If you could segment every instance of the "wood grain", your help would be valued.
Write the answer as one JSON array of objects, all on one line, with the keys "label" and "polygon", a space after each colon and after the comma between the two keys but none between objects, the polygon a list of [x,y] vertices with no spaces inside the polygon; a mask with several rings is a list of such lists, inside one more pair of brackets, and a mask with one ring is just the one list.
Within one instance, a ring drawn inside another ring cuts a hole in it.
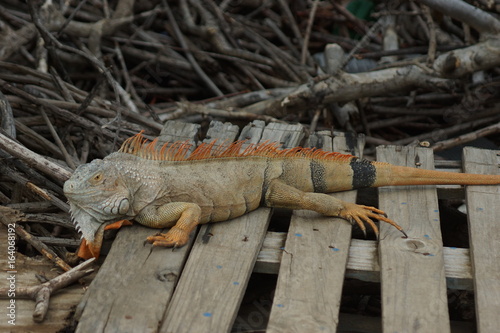
[{"label": "wood grain", "polygon": [[262,208],[231,221],[221,222],[210,228],[210,238],[208,242],[203,239],[207,229],[207,225],[203,226],[194,245],[171,303],[159,332],[229,332],[234,321],[242,299],[256,258],[264,237],[270,216],[270,209]]},{"label": "wood grain", "polygon": [[[371,282],[380,282],[380,269],[378,251],[378,242],[369,240],[352,239],[350,245],[345,277]],[[466,290],[474,291],[472,279],[472,272],[469,249],[452,247],[444,247],[443,250],[445,266],[445,272],[447,283],[447,288],[451,289]],[[254,268],[254,272],[270,274],[278,274],[285,242],[286,238],[286,233],[278,232],[268,232]]]},{"label": "wood grain", "polygon": [[[466,186],[466,196],[470,238],[470,246],[475,294],[477,325],[478,332],[491,332],[498,331],[500,324],[500,250],[500,224],[498,219],[500,215],[500,186]],[[487,174],[500,174],[498,166],[500,161],[499,152],[495,151],[466,147],[463,152],[465,172]]]},{"label": "wood grain", "polygon": [[[443,253],[436,191],[434,186],[412,186],[410,187],[387,187],[379,189],[379,205],[389,216],[404,228],[409,235],[409,239],[404,239],[396,229],[385,223],[380,224],[381,233],[379,246],[381,274],[383,330],[387,332],[450,332],[450,327],[447,300]],[[433,168],[432,150],[410,147],[400,147],[390,146],[377,148],[377,160],[392,163],[392,164],[426,168]]]},{"label": "wood grain", "polygon": [[[294,210],[283,254],[267,332],[336,332],[338,320],[341,295],[351,236],[352,225],[341,219],[324,217],[312,212]],[[354,153],[348,146],[344,135],[339,135],[333,138],[329,132],[312,137],[312,143],[325,150]],[[335,196],[345,201],[355,201],[356,195],[354,191],[336,194]],[[364,143],[359,142],[359,148]]]}]

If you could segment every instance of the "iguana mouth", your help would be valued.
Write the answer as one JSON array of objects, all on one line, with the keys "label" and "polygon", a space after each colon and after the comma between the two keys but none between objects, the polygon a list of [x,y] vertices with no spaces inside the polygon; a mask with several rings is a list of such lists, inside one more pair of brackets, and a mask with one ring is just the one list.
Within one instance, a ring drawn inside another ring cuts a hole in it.
[{"label": "iguana mouth", "polygon": [[84,259],[88,259],[92,257],[98,258],[103,239],[104,229],[111,221],[101,221],[80,207],[74,204],[70,200],[70,210],[73,222],[77,231],[82,234],[82,241],[78,252],[78,256]]},{"label": "iguana mouth", "polygon": [[125,225],[131,225],[132,223],[128,220],[123,219],[118,221],[109,220],[105,221],[101,221],[96,218],[84,210],[70,202],[70,209],[73,222],[76,228],[82,235],[82,240],[77,253],[78,257],[85,259],[88,259],[94,257],[97,259],[99,256],[103,240],[104,231],[110,229],[117,229]]}]

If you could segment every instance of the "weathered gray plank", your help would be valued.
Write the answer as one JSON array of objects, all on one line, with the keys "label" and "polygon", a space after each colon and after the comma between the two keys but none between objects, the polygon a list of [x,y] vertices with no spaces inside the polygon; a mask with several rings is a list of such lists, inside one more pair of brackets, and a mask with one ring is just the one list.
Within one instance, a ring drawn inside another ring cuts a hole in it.
[{"label": "weathered gray plank", "polygon": [[159,332],[229,332],[232,325],[248,282],[249,276],[259,249],[263,239],[270,215],[270,209],[262,208],[241,217],[234,221],[222,222],[210,230],[209,240],[207,242],[203,228],[197,238]]},{"label": "weathered gray plank", "polygon": [[167,121],[164,126],[160,133],[159,140],[160,142],[164,142],[183,141],[195,141],[199,131],[200,127],[198,124],[186,123],[179,121]]},{"label": "weathered gray plank", "polygon": [[[169,302],[193,240],[187,245],[174,251],[162,248],[152,248],[150,244],[144,245],[146,238],[159,231],[138,225],[122,228],[114,241],[110,252],[91,285],[79,305],[75,316],[79,322],[76,332],[156,332],[160,321]],[[197,135],[198,127],[192,124],[186,124],[179,122],[167,122],[166,127],[170,132],[162,131],[164,141],[190,141],[194,143]]]},{"label": "weathered gray plank", "polygon": [[[380,270],[378,254],[378,242],[369,240],[352,239],[350,245],[345,277],[371,282],[380,282]],[[469,290],[474,290],[472,280],[472,271],[469,253],[469,249],[452,247],[444,247],[443,250],[445,266],[445,272],[448,289]],[[284,246],[286,239],[286,233],[269,231],[266,235],[261,251],[260,251],[254,268],[254,272],[270,274],[278,274]]]},{"label": "weathered gray plank", "polygon": [[239,127],[228,122],[224,123],[217,121],[212,121],[209,126],[209,128],[207,131],[205,140],[209,142],[213,140],[217,140],[223,142],[227,139],[228,140],[236,138],[239,132]]},{"label": "weathered gray plank", "polygon": [[[466,186],[466,195],[470,237],[470,246],[473,269],[476,308],[477,326],[478,332],[491,332],[498,331],[500,324],[500,250],[500,224],[498,219],[500,215],[500,186]],[[498,166],[500,161],[499,152],[468,147],[464,149],[464,163],[465,172],[485,174],[500,174]]]},{"label": "weathered gray plank", "polygon": [[[383,330],[389,332],[450,332],[450,327],[447,302],[443,254],[436,191],[434,187],[387,187],[379,189],[379,205],[389,216],[404,228],[409,235],[409,239],[402,238],[400,233],[388,224],[382,223],[379,247],[380,251],[383,321]],[[415,166],[418,161],[422,168],[433,168],[432,150],[410,147],[391,147],[378,147],[377,152],[377,160],[399,165]]]},{"label": "weathered gray plank", "polygon": [[[270,209],[261,208],[249,214],[226,222],[204,225],[201,229],[176,290],[171,303],[168,308],[160,332],[230,332],[256,259],[265,235],[270,217]],[[243,129],[240,139],[247,139],[249,143],[268,140],[282,142],[284,146],[297,146],[302,130],[301,126],[281,125],[271,125],[273,130],[263,130],[262,123],[254,122]]]},{"label": "weathered gray plank", "polygon": [[283,252],[287,234],[283,232],[279,232],[267,231],[262,247],[258,255],[256,263],[254,268],[254,272],[260,273],[273,274],[278,274]]},{"label": "weathered gray plank", "polygon": [[144,245],[144,240],[156,232],[151,229],[138,226],[133,226],[122,229],[117,235],[110,252],[81,302],[77,311],[82,313],[76,332],[156,332],[160,321],[174,289],[186,257],[189,252],[190,244],[174,251],[162,248],[152,248],[150,244]]},{"label": "weathered gray plank", "polygon": [[[277,286],[270,317],[267,332],[336,332],[338,321],[341,294],[351,235],[351,225],[342,219],[323,217],[313,212],[299,211],[294,211],[282,257]],[[312,142],[325,150],[334,150],[345,153],[353,153],[347,146],[345,137],[342,133],[333,138],[327,133],[322,133],[312,137]],[[355,191],[335,194],[342,200],[354,201],[356,197]],[[361,139],[356,147],[356,153],[360,153],[363,143]]]}]

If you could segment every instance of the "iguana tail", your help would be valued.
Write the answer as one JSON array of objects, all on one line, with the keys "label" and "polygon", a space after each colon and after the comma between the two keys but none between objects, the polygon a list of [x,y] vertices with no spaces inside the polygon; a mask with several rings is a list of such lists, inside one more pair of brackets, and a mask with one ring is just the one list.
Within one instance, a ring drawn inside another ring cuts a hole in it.
[{"label": "iguana tail", "polygon": [[393,165],[381,162],[372,162],[375,168],[375,178],[372,187],[388,186],[393,185],[444,185],[448,184],[465,185],[489,185],[500,184],[500,175],[487,175],[449,172],[423,169]]},{"label": "iguana tail", "polygon": [[329,193],[354,189],[372,187],[411,185],[443,185],[447,184],[466,185],[483,185],[500,184],[500,175],[482,175],[439,171],[393,165],[382,162],[373,162],[348,155],[335,155],[316,158],[287,158],[280,160],[283,172],[280,178],[288,184],[307,192]]}]

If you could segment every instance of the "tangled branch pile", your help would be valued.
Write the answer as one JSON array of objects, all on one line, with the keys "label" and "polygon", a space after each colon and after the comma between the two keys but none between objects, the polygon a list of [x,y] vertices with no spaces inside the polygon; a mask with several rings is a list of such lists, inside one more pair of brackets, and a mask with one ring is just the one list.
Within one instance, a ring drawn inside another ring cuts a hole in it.
[{"label": "tangled branch pile", "polygon": [[[1,120],[0,145],[2,181],[0,185],[0,202],[33,214],[26,219],[56,225],[49,231],[39,223],[32,230],[48,244],[58,244],[57,253],[64,257],[67,253],[65,246],[76,246],[73,240],[62,241],[54,238],[73,228],[65,219],[40,213],[53,212],[53,205],[67,212],[60,186],[74,167],[93,158],[106,156],[125,138],[143,129],[149,134],[157,134],[165,120],[178,119],[205,124],[213,118],[238,122],[256,119],[303,122],[313,130],[334,128],[367,133],[368,144],[392,143],[406,144],[416,140],[431,140],[436,151],[477,137],[499,132],[500,117],[497,108],[500,57],[499,20],[500,6],[493,1],[479,1],[479,8],[460,0],[439,1],[433,0],[372,2],[367,0],[349,1],[347,8],[334,1],[236,0],[162,0],[68,1],[52,2],[5,0],[0,5],[0,102]],[[39,204],[39,196],[51,203]]]}]

